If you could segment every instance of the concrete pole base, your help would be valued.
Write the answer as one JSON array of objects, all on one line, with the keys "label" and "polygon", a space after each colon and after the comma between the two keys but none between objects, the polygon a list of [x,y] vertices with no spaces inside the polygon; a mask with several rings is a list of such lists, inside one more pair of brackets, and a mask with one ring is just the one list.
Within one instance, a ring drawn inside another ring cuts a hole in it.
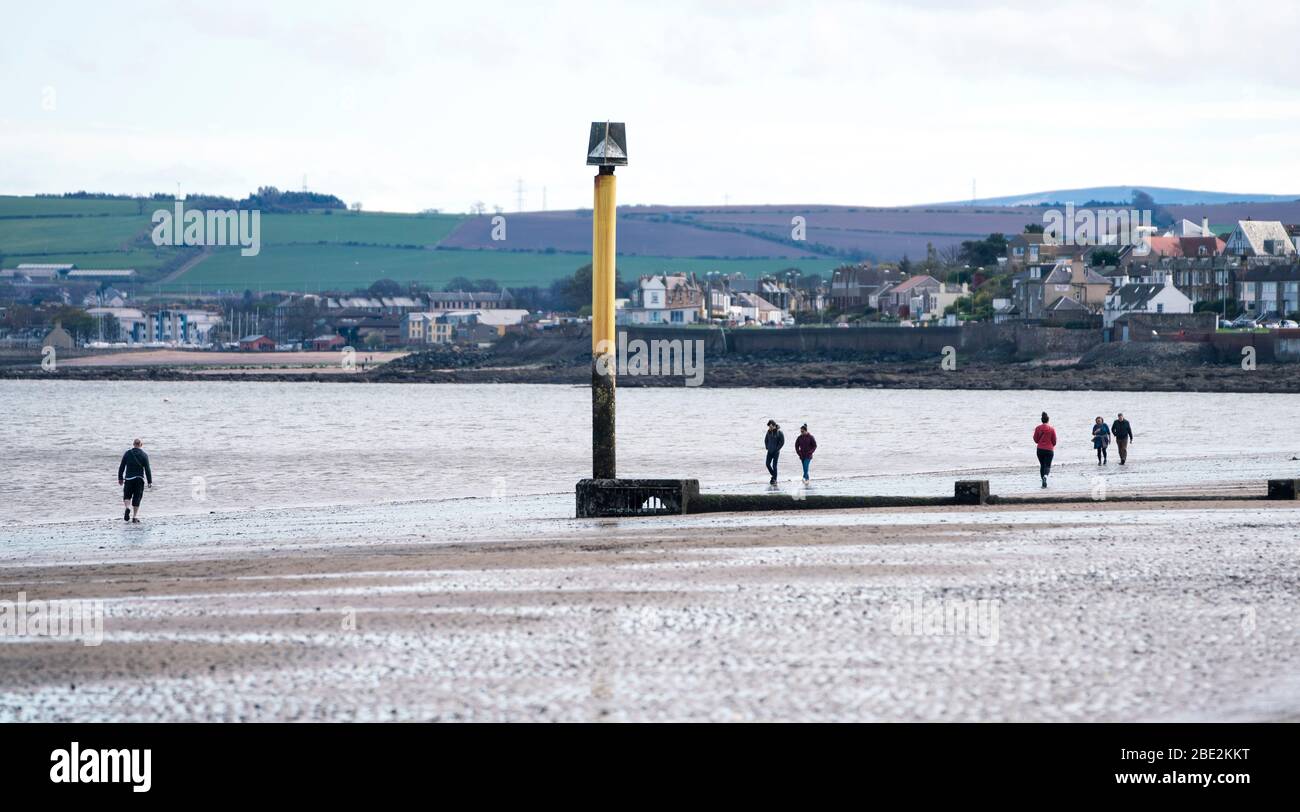
[{"label": "concrete pole base", "polygon": [[1300,491],[1300,480],[1294,479],[1269,479],[1268,484],[1267,499],[1272,500],[1296,500]]}]

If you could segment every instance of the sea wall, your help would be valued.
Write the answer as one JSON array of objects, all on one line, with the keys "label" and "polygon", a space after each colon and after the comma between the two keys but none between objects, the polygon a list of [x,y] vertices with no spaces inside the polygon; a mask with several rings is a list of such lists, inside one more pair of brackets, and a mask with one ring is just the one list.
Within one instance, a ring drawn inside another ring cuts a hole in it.
[{"label": "sea wall", "polygon": [[938,356],[949,346],[965,354],[995,353],[1029,358],[1045,356],[1079,356],[1102,341],[1100,331],[1030,325],[981,323],[958,327],[848,327],[802,327],[775,329],[745,328],[736,329],[639,326],[620,328],[631,339],[691,340],[703,339],[708,353],[759,356],[767,354],[856,354],[865,357],[909,357]]},{"label": "sea wall", "polygon": [[990,325],[979,325],[964,328],[950,327],[918,328],[893,327],[851,328],[822,327],[766,328],[743,328],[731,329],[634,326],[619,328],[632,340],[704,340],[706,350],[711,354],[758,356],[767,354],[806,353],[860,354],[864,356],[928,356],[941,354],[946,347],[974,350],[990,349],[999,345],[1014,346],[1012,333]]}]

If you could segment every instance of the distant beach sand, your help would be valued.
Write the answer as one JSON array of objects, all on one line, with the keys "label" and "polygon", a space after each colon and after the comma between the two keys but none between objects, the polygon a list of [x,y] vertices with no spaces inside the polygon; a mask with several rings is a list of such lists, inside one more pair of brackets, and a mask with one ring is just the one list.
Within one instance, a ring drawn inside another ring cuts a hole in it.
[{"label": "distant beach sand", "polygon": [[[341,367],[341,352],[222,352],[167,350],[160,349],[97,354],[59,360],[60,366],[75,367],[141,367],[145,366],[262,367]],[[370,352],[358,349],[356,353],[357,365],[366,360],[368,367],[385,363],[408,354],[404,352]]]},{"label": "distant beach sand", "polygon": [[[93,548],[63,564],[54,553],[5,560],[0,567],[0,598],[24,589],[30,598],[103,598],[109,607],[102,647],[66,641],[0,639],[0,720],[800,720],[1107,720],[1300,720],[1300,604],[1295,573],[1300,570],[1300,510],[1292,503],[1203,502],[1034,506],[729,515],[598,521],[545,520],[538,531],[465,542],[441,535],[439,526],[387,538],[342,508],[324,517],[343,539],[283,539],[248,545]],[[958,607],[965,601],[996,601],[996,623],[954,634],[899,621],[918,607]],[[244,517],[256,536],[256,513]]]}]

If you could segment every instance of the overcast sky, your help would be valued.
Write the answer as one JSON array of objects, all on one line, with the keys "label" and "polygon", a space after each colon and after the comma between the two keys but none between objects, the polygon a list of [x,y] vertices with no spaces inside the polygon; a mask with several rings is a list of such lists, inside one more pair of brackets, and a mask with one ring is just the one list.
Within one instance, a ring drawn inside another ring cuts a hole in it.
[{"label": "overcast sky", "polygon": [[1094,185],[1142,184],[1256,193],[1300,193],[1300,12],[1294,2],[1002,3],[975,11],[966,2],[647,2],[641,3],[437,2],[43,2],[6,4],[0,72],[0,194],[87,190],[135,193],[183,189],[241,196],[262,184],[327,191],[372,210],[468,209],[475,200],[515,211],[517,179],[523,179],[525,209],[560,208],[590,206],[590,171],[583,163],[590,120],[626,120],[631,165],[620,171],[620,204],[808,203],[894,205],[970,198],[973,178],[982,197]]}]

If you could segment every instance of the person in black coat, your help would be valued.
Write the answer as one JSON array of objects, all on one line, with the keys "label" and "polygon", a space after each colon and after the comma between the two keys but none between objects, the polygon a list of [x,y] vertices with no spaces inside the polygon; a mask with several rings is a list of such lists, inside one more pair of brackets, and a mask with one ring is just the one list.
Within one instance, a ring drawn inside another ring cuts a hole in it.
[{"label": "person in black coat", "polygon": [[779,426],[774,420],[768,420],[767,429],[764,440],[767,453],[766,460],[766,466],[770,476],[770,484],[776,485],[778,476],[777,469],[780,450],[783,446],[785,441],[784,435]]},{"label": "person in black coat", "polygon": [[1111,432],[1116,442],[1119,455],[1119,464],[1123,466],[1126,462],[1128,445],[1133,441],[1134,437],[1131,426],[1123,414],[1119,413],[1116,420],[1112,423]]},{"label": "person in black coat", "polygon": [[139,523],[138,512],[146,482],[152,489],[152,472],[147,454],[143,451],[141,439],[134,439],[132,447],[125,452],[120,462],[117,477],[119,485],[123,487],[124,520]]}]

